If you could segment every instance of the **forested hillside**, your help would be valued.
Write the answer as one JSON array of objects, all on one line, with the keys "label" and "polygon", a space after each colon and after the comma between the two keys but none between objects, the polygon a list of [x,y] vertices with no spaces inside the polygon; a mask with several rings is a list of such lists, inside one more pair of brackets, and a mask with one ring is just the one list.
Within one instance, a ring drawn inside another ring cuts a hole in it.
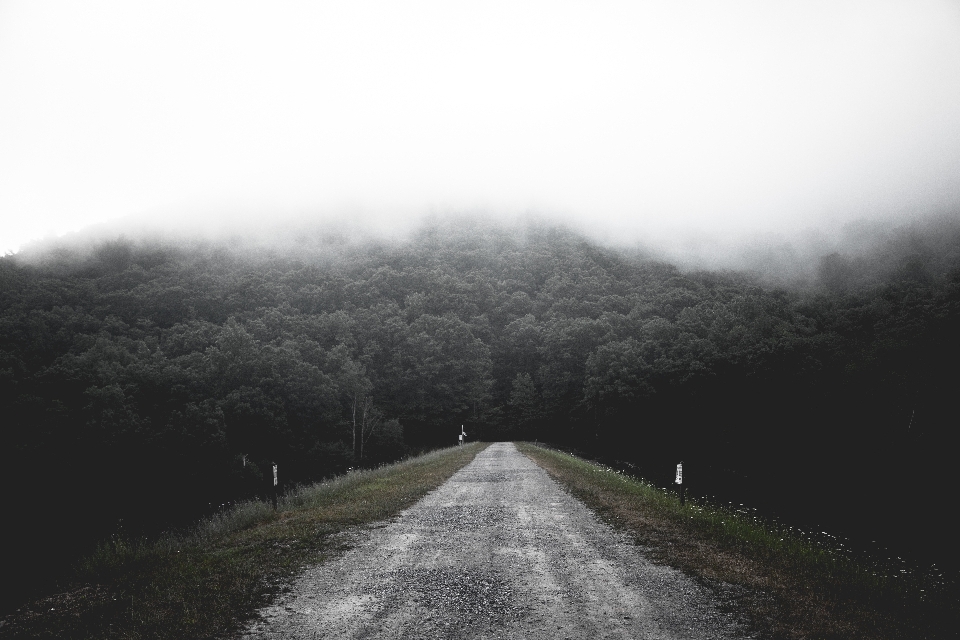
[{"label": "forested hillside", "polygon": [[767,289],[740,273],[684,272],[672,265],[598,245],[567,229],[534,225],[520,229],[462,220],[454,224],[426,226],[405,241],[356,241],[322,230],[302,233],[292,246],[203,241],[177,243],[123,237],[86,247],[62,244],[0,259],[0,386],[3,406],[2,453],[8,494],[21,525],[4,532],[33,552],[68,536],[80,546],[114,531],[120,518],[137,525],[180,521],[214,505],[264,491],[270,462],[278,463],[285,483],[304,482],[394,458],[413,448],[454,443],[462,423],[470,438],[547,440],[632,461],[656,478],[682,459],[687,462],[693,491],[718,474],[790,493],[797,504],[832,495],[838,509],[874,512],[884,504],[938,525],[934,507],[956,483],[947,475],[946,437],[956,424],[953,400],[960,385],[960,226],[896,229],[864,253],[823,256],[814,289]]}]

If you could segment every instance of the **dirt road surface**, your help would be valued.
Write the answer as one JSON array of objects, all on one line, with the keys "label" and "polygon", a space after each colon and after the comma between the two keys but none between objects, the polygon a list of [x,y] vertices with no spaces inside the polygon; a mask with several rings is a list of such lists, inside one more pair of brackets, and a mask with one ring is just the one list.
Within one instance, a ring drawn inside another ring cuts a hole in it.
[{"label": "dirt road surface", "polygon": [[305,571],[277,605],[264,609],[242,637],[250,639],[303,638],[307,639],[458,638],[609,639],[738,638],[749,637],[733,616],[718,608],[715,591],[668,567],[651,564],[637,547],[601,522],[581,503],[564,492],[544,471],[508,443],[493,444],[443,485],[387,525],[358,533],[353,547],[341,557]]}]

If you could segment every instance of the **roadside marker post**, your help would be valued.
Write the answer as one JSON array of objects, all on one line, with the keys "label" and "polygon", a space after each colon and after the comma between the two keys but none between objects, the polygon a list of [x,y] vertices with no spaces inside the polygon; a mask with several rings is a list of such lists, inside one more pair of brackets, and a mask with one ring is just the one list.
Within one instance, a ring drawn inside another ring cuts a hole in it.
[{"label": "roadside marker post", "polygon": [[678,486],[679,494],[680,505],[683,506],[685,502],[683,479],[683,475],[682,466],[683,464],[682,461],[678,464],[677,463],[675,482]]},{"label": "roadside marker post", "polygon": [[272,468],[273,473],[272,498],[273,507],[276,512],[278,505],[278,465],[275,463],[273,463]]}]

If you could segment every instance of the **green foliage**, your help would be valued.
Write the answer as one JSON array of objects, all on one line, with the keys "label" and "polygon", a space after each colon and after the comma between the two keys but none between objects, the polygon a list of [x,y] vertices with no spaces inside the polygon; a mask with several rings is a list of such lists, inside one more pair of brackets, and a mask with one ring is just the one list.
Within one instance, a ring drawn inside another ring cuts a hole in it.
[{"label": "green foliage", "polygon": [[691,273],[626,252],[603,248],[566,229],[534,226],[520,230],[463,221],[425,227],[407,241],[389,244],[355,243],[314,233],[294,251],[260,250],[198,242],[186,247],[121,238],[86,250],[64,247],[36,255],[0,258],[0,396],[7,411],[1,446],[17,503],[25,508],[67,476],[75,479],[65,503],[95,491],[103,500],[88,537],[108,536],[114,521],[146,501],[157,517],[194,517],[214,505],[267,492],[266,471],[277,461],[283,483],[309,483],[361,463],[379,463],[410,448],[450,441],[451,425],[465,424],[471,436],[509,438],[521,432],[586,446],[609,441],[626,451],[640,437],[657,456],[716,457],[741,470],[757,463],[745,453],[762,445],[772,461],[783,447],[826,464],[845,455],[865,462],[889,460],[892,454],[943,455],[947,433],[941,418],[960,379],[953,364],[960,356],[960,270],[957,226],[924,235],[909,229],[858,255],[824,258],[820,286],[802,290],[768,290],[739,273]]}]

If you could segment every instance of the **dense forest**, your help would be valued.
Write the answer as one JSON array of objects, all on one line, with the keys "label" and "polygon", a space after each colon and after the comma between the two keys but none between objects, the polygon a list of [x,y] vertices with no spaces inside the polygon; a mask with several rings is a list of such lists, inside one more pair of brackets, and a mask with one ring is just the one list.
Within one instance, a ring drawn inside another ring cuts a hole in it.
[{"label": "dense forest", "polygon": [[4,533],[12,550],[67,558],[123,526],[138,531],[181,523],[227,501],[263,494],[272,462],[288,487],[397,458],[418,449],[455,443],[462,424],[470,439],[535,439],[628,462],[665,487],[677,462],[684,460],[691,491],[769,503],[814,519],[859,525],[891,544],[916,543],[918,528],[938,562],[949,564],[947,514],[954,499],[949,435],[957,423],[953,408],[960,373],[960,224],[949,220],[886,230],[864,249],[821,256],[812,284],[770,287],[755,273],[687,271],[643,253],[605,247],[569,229],[543,224],[514,227],[465,219],[425,226],[401,240],[355,240],[329,229],[303,227],[288,245],[227,240],[166,241],[156,238],[115,237],[88,245],[55,242],[0,259],[0,398],[4,411],[0,446],[9,506]]}]

